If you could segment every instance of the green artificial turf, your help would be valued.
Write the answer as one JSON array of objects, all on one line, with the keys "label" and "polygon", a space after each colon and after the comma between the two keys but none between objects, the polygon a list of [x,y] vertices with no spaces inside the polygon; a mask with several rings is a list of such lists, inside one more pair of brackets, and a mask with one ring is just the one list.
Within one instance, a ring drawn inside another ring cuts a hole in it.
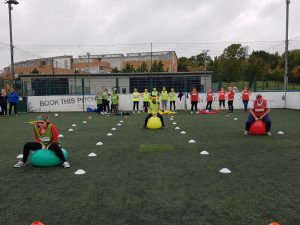
[{"label": "green artificial turf", "polygon": [[[148,224],[159,225],[177,224],[184,225],[242,225],[246,224],[267,225],[273,221],[283,224],[300,224],[300,112],[295,110],[271,110],[273,136],[244,136],[243,131],[247,113],[238,111],[227,117],[225,111],[215,115],[199,115],[182,112],[176,114],[172,122],[169,115],[164,116],[167,128],[156,130],[142,129],[145,115],[135,114],[127,117],[111,116],[99,116],[87,113],[64,113],[55,118],[53,113],[48,114],[64,136],[61,140],[64,147],[69,151],[71,168],[66,170],[60,167],[48,168],[40,168],[29,165],[25,168],[15,169],[16,156],[21,153],[25,141],[34,141],[32,126],[24,123],[35,118],[37,114],[32,113],[0,118],[0,225],[28,225],[37,219],[48,225],[96,225],[100,224],[127,225],[144,225]],[[218,172],[223,168],[231,169],[232,174],[222,174]],[[85,175],[73,175],[78,168],[86,171]],[[210,155],[199,155],[202,150],[208,151]],[[97,157],[87,157],[90,152],[96,153]],[[102,146],[95,146],[98,141],[104,142]],[[191,139],[196,140],[194,144],[187,143]],[[75,132],[68,132],[68,128],[73,128]],[[121,126],[117,126],[120,120],[124,121]],[[284,135],[277,134],[278,131],[284,131]],[[75,122],[78,127],[70,127]],[[177,125],[181,130],[174,130]],[[112,131],[112,126],[118,130]],[[186,130],[186,134],[179,133]],[[88,123],[82,124],[85,119]],[[113,135],[107,136],[110,131]]]},{"label": "green artificial turf", "polygon": [[140,151],[143,152],[168,152],[173,151],[176,149],[172,146],[174,145],[168,144],[141,144],[139,148]]}]

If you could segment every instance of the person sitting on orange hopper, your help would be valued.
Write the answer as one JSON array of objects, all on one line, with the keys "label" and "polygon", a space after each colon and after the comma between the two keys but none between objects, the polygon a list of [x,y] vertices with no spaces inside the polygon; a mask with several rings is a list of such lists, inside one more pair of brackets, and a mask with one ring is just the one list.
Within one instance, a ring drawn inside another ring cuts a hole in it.
[{"label": "person sitting on orange hopper", "polygon": [[269,102],[265,99],[263,99],[261,94],[257,94],[256,97],[256,98],[250,105],[250,109],[247,121],[246,122],[244,135],[248,135],[251,125],[257,120],[262,120],[266,125],[266,131],[268,136],[270,136],[272,135],[270,131],[271,127],[271,121],[269,115],[270,110],[270,106]]}]

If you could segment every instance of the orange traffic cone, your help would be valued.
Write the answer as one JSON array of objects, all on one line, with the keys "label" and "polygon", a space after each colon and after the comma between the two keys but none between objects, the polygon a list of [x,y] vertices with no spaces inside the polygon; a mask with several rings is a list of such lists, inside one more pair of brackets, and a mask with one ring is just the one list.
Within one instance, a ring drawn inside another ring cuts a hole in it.
[{"label": "orange traffic cone", "polygon": [[276,222],[273,222],[268,225],[280,225],[280,224]]},{"label": "orange traffic cone", "polygon": [[46,225],[42,223],[43,222],[38,221],[34,221],[31,225]]}]

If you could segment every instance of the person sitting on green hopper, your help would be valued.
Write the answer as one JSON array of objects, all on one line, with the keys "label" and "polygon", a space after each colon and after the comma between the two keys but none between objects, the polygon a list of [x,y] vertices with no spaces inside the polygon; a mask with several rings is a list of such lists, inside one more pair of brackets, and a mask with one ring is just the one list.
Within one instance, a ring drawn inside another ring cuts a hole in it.
[{"label": "person sitting on green hopper", "polygon": [[28,142],[24,145],[23,152],[23,159],[18,161],[19,162],[13,166],[17,168],[23,167],[27,165],[27,160],[31,150],[35,151],[41,149],[48,149],[53,151],[59,158],[63,163],[64,168],[68,168],[71,166],[70,165],[66,160],[59,144],[58,131],[57,127],[53,124],[50,121],[47,115],[43,114],[42,114],[36,118],[36,121],[30,122],[34,124],[34,134],[36,142]]}]

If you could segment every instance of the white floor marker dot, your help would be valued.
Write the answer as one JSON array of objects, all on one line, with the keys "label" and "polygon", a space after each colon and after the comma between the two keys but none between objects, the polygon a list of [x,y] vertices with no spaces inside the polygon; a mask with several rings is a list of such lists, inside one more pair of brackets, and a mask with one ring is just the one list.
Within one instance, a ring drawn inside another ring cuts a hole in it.
[{"label": "white floor marker dot", "polygon": [[186,132],[184,131],[179,132],[182,134],[186,134]]},{"label": "white floor marker dot", "polygon": [[174,122],[171,124],[175,125],[178,123]]},{"label": "white floor marker dot", "polygon": [[18,159],[22,159],[23,158],[23,154],[19,154],[16,158]]},{"label": "white floor marker dot", "polygon": [[170,118],[170,120],[175,120],[172,118]]},{"label": "white floor marker dot", "polygon": [[77,125],[76,124],[72,124],[72,127],[76,127]]},{"label": "white floor marker dot", "polygon": [[96,157],[97,155],[96,154],[92,152],[93,153],[91,153],[87,156],[92,157]]},{"label": "white floor marker dot", "polygon": [[86,121],[81,122],[84,124],[85,124],[88,122]]},{"label": "white floor marker dot", "polygon": [[120,126],[123,124],[119,123],[116,125]]},{"label": "white floor marker dot", "polygon": [[177,130],[181,129],[179,127],[175,127],[176,131]]},{"label": "white floor marker dot", "polygon": [[278,131],[278,134],[284,134],[284,132],[282,131]]},{"label": "white floor marker dot", "polygon": [[73,132],[75,130],[71,129],[68,129],[69,132]]},{"label": "white floor marker dot", "polygon": [[121,120],[120,123],[123,123],[125,121]]},{"label": "white floor marker dot", "polygon": [[65,136],[63,134],[59,134],[58,137],[63,138]]},{"label": "white floor marker dot", "polygon": [[238,118],[234,118],[234,120],[238,120]]},{"label": "white floor marker dot", "polygon": [[118,130],[116,128],[112,128],[111,130]]},{"label": "white floor marker dot", "polygon": [[82,175],[86,173],[84,170],[80,169],[79,169],[73,174],[78,175]]},{"label": "white floor marker dot", "polygon": [[192,139],[188,141],[190,142],[188,143],[196,143],[196,141]]},{"label": "white floor marker dot", "polygon": [[55,114],[53,115],[57,117],[58,115],[59,114]]},{"label": "white floor marker dot", "polygon": [[104,144],[101,142],[97,142],[96,145],[99,146]]},{"label": "white floor marker dot", "polygon": [[91,119],[93,117],[88,117],[88,119]]},{"label": "white floor marker dot", "polygon": [[112,136],[114,134],[110,133],[107,133],[107,136]]},{"label": "white floor marker dot", "polygon": [[201,151],[200,154],[203,155],[209,155],[209,152],[205,151]]},{"label": "white floor marker dot", "polygon": [[228,169],[226,168],[224,168],[219,171],[219,172],[224,174],[228,174],[232,172]]}]

